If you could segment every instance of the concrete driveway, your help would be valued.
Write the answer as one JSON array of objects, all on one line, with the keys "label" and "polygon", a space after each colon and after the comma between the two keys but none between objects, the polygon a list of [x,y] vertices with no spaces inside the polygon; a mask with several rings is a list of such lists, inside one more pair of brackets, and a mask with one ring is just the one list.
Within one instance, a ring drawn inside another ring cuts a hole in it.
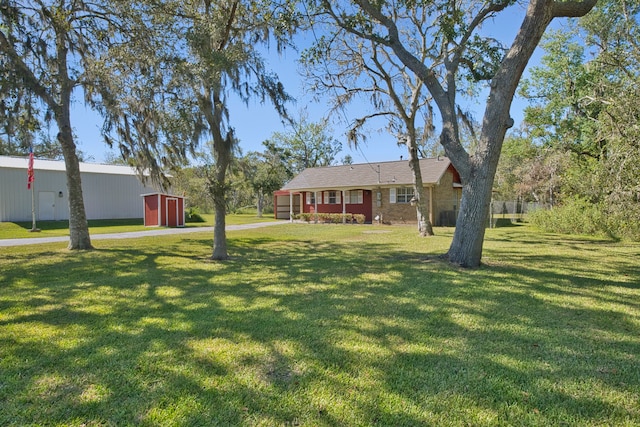
[{"label": "concrete driveway", "polygon": [[[195,227],[191,228],[163,228],[151,229],[143,231],[104,234],[91,234],[91,240],[116,239],[125,239],[142,237],[193,233],[204,232],[209,232],[213,233],[214,227]],[[56,237],[29,238],[15,239],[0,239],[0,247],[8,247],[60,242],[68,242],[69,236],[58,236]],[[230,225],[226,227],[226,231],[242,230],[266,227],[283,224],[289,222],[261,222],[256,223],[237,225]]]}]

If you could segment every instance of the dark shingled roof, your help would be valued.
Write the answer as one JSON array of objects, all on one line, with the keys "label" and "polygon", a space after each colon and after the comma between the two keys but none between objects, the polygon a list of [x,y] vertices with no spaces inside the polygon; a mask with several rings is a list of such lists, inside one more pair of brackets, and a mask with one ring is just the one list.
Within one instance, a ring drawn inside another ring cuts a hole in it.
[{"label": "dark shingled roof", "polygon": [[[413,175],[408,160],[362,164],[344,165],[313,168],[307,168],[285,185],[281,190],[294,191],[337,189],[357,189],[384,186],[407,186],[413,184]],[[420,159],[420,166],[424,184],[437,184],[451,163],[447,157]]]}]

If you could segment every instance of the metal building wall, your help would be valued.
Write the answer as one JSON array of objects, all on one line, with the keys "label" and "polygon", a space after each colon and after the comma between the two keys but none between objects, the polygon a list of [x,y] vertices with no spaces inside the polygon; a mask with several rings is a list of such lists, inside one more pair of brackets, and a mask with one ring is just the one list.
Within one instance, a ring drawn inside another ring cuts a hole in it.
[{"label": "metal building wall", "polygon": [[[84,202],[88,219],[102,219],[143,218],[143,201],[141,195],[155,190],[153,188],[144,186],[135,175],[109,175],[111,174],[81,172]],[[26,161],[25,168],[0,168],[0,222],[31,221],[31,191],[27,189]],[[66,176],[64,171],[40,170],[36,166],[35,173],[34,192],[36,219],[40,221],[40,193],[53,193],[54,206],[52,212],[55,220],[68,220],[69,216]]]},{"label": "metal building wall", "polygon": [[27,220],[31,220],[31,193],[27,188],[26,160],[25,163],[25,169],[4,168],[0,168],[0,221],[15,221],[22,218],[24,212],[28,212],[29,216]]},{"label": "metal building wall", "polygon": [[142,184],[136,176],[128,175],[112,175],[92,173],[81,173],[83,192],[87,219],[110,219],[143,218],[144,205],[141,195],[155,190]]},{"label": "metal building wall", "polygon": [[[0,168],[0,221],[31,221],[32,204],[31,191],[27,189],[27,176],[26,169],[6,168]],[[36,170],[36,180],[34,184],[34,191],[36,220],[39,215],[39,193],[49,192],[54,194],[54,219],[68,219],[68,213],[67,198],[61,199],[57,195],[63,190],[63,197],[66,193],[66,180],[64,174],[56,171]]]}]

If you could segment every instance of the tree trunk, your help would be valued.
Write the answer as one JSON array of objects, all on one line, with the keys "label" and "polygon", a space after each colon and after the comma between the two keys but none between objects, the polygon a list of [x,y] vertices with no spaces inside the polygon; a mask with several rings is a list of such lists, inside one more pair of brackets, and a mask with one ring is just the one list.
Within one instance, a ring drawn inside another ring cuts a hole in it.
[{"label": "tree trunk", "polygon": [[482,125],[482,134],[476,152],[469,156],[460,142],[455,113],[455,77],[458,71],[459,61],[449,62],[449,72],[446,89],[441,84],[436,73],[423,61],[415,57],[403,44],[396,24],[369,1],[357,1],[360,7],[389,30],[387,44],[396,54],[400,60],[424,82],[439,108],[442,119],[441,143],[461,177],[463,185],[463,195],[453,240],[447,255],[451,262],[468,267],[476,267],[480,265],[485,228],[493,181],[506,129],[513,125],[509,110],[522,73],[549,23],[556,17],[580,17],[589,12],[598,0],[565,1],[549,0],[530,0],[525,17],[513,43],[492,80]]},{"label": "tree trunk", "polygon": [[212,260],[225,260],[229,259],[227,250],[226,233],[226,204],[225,200],[226,172],[231,162],[231,147],[233,136],[231,132],[227,134],[226,138],[222,141],[220,132],[213,132],[214,136],[214,150],[216,159],[215,170],[215,180],[213,193],[215,218],[214,227],[214,238]]},{"label": "tree trunk", "polygon": [[[229,259],[226,241],[226,206],[224,198],[224,190],[221,191],[217,190],[214,195],[214,211],[215,215],[214,230],[213,252],[211,259],[216,260],[225,260]],[[223,184],[217,182],[216,189],[223,188]]]},{"label": "tree trunk", "polygon": [[220,95],[219,88],[211,89],[208,88],[204,90],[206,95],[203,99],[205,107],[204,111],[208,121],[213,141],[213,150],[215,159],[213,192],[215,219],[214,225],[213,260],[225,260],[229,259],[227,248],[226,235],[226,203],[225,199],[226,189],[226,173],[231,163],[234,138],[233,130],[228,130],[223,137],[223,103]]},{"label": "tree trunk", "polygon": [[69,228],[70,238],[68,249],[73,250],[88,250],[93,248],[91,243],[83,197],[79,164],[70,124],[68,108],[57,121],[60,130],[58,134],[58,139],[61,145],[63,151],[65,163],[67,183],[67,194],[69,202]]},{"label": "tree trunk", "polygon": [[259,190],[257,194],[257,216],[258,218],[262,218],[263,216],[264,196],[263,190]]},{"label": "tree trunk", "polygon": [[[450,262],[465,267],[478,267],[481,263],[483,244],[488,218],[489,207],[491,199],[493,175],[485,173],[475,173],[473,179],[463,186],[461,204],[451,245],[446,256]],[[486,168],[486,161],[481,167]]]},{"label": "tree trunk", "polygon": [[[428,209],[425,202],[423,197],[420,197],[416,203],[416,212],[418,223],[418,232],[421,237],[434,236],[432,225],[428,217]],[[422,189],[421,193],[424,193],[424,189]]]},{"label": "tree trunk", "polygon": [[429,212],[424,194],[424,187],[421,172],[417,147],[415,143],[415,136],[410,134],[407,138],[407,146],[409,154],[409,164],[413,173],[414,189],[414,196],[416,203],[417,224],[419,235],[423,237],[434,235],[432,225],[429,219]]},{"label": "tree trunk", "polygon": [[[0,49],[3,54],[3,61],[5,54],[16,68],[27,90],[42,100],[45,105],[52,111],[59,130],[57,137],[62,149],[65,162],[67,185],[67,194],[69,201],[69,225],[70,239],[68,247],[71,250],[85,250],[92,249],[83,198],[79,162],[73,137],[70,118],[71,98],[74,86],[78,82],[70,78],[67,59],[69,49],[68,45],[72,44],[69,34],[71,30],[63,16],[64,14],[53,13],[53,7],[42,6],[40,12],[47,21],[48,25],[54,26],[56,55],[51,55],[40,53],[40,48],[35,55],[36,59],[29,59],[28,62],[44,62],[36,66],[38,75],[36,76],[4,35],[0,33]],[[33,39],[33,45],[39,45],[38,39]]]},{"label": "tree trunk", "polygon": [[226,238],[226,172],[231,163],[234,140],[233,130],[229,130],[223,135],[224,124],[223,119],[224,105],[222,101],[220,90],[221,85],[217,84],[212,87],[204,87],[203,92],[198,100],[201,111],[205,117],[208,124],[212,139],[214,163],[214,177],[208,176],[209,188],[213,201],[215,218],[212,260],[229,260]]}]

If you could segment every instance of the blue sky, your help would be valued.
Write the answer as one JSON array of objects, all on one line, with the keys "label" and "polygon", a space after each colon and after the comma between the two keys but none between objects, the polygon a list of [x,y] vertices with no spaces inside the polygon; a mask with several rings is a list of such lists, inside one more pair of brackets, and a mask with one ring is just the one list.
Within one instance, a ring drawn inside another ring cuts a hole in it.
[{"label": "blue sky", "polygon": [[[269,103],[262,105],[257,101],[251,101],[247,107],[242,102],[233,102],[229,105],[231,125],[235,128],[243,152],[263,150],[262,142],[270,137],[275,132],[286,132],[291,130],[285,127]],[[298,101],[288,107],[295,118],[299,110],[303,109],[307,112],[309,121],[318,122],[326,115],[330,107],[328,102],[314,101],[313,96],[304,92],[302,78],[299,74],[297,62],[298,53],[288,49],[283,55],[274,54],[267,57],[268,67],[278,74],[286,89]],[[357,148],[349,147],[344,136],[346,124],[335,123],[331,125],[333,136],[343,144],[343,151],[338,158],[350,155],[356,163],[376,162],[398,160],[402,156],[407,159],[406,149],[395,144],[394,139],[383,131],[384,123],[380,123],[381,131],[372,130],[366,142]],[[102,140],[100,133],[101,119],[78,101],[72,113],[72,121],[78,141],[78,145],[89,161],[102,162],[109,150]],[[510,44],[514,37],[524,15],[524,6],[513,6],[503,15],[486,25],[484,31]],[[525,101],[515,98],[511,113],[517,126],[522,120]],[[476,102],[465,107],[476,113],[476,120],[480,121],[484,108],[484,96],[481,95]],[[344,111],[350,121],[355,118],[365,109],[353,103]],[[542,54],[539,48],[527,69],[537,64]],[[556,28],[567,21],[563,20],[555,23]]]}]

